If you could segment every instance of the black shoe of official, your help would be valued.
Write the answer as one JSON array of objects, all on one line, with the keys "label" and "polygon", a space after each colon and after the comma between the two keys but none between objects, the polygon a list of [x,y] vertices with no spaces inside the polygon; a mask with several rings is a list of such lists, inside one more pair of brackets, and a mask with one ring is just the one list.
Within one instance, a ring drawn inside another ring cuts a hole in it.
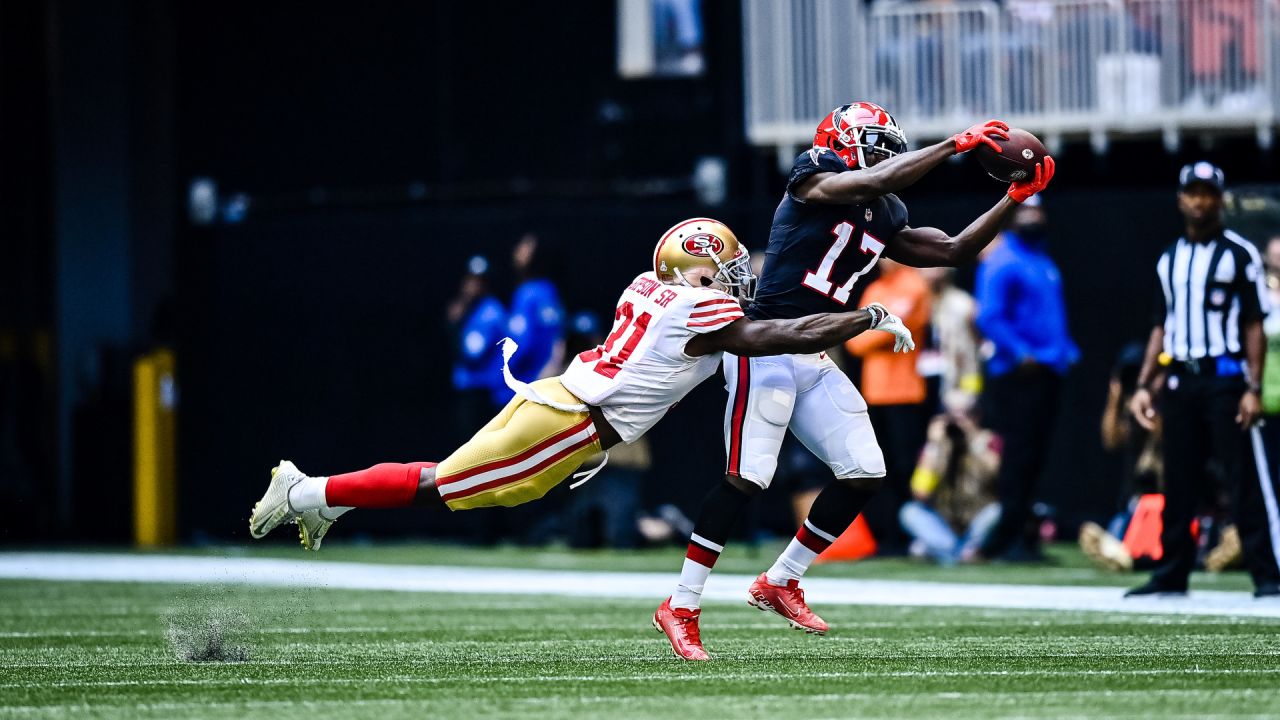
[{"label": "black shoe of official", "polygon": [[1280,583],[1272,582],[1268,583],[1263,583],[1257,586],[1253,595],[1256,598],[1271,598],[1280,597]]},{"label": "black shoe of official", "polygon": [[1142,585],[1127,591],[1123,597],[1155,596],[1160,597],[1185,597],[1187,593],[1186,587],[1173,587],[1160,584],[1153,580]]}]

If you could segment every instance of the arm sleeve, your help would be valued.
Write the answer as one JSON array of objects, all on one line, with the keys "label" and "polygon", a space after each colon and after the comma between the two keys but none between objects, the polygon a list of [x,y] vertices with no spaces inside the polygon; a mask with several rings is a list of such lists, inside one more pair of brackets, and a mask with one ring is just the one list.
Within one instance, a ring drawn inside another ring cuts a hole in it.
[{"label": "arm sleeve", "polygon": [[797,202],[804,203],[794,193],[794,188],[800,183],[814,174],[826,172],[844,172],[849,170],[848,166],[832,151],[820,148],[813,148],[799,155],[793,164],[786,186],[786,193]]},{"label": "arm sleeve", "polygon": [[937,489],[944,471],[948,454],[946,431],[946,418],[939,416],[932,419],[928,427],[926,442],[919,455],[916,467],[910,480],[911,491],[918,497],[931,497]]},{"label": "arm sleeve", "polygon": [[728,294],[712,290],[704,290],[696,293],[691,293],[681,298],[682,306],[681,311],[685,314],[681,321],[685,329],[695,334],[704,334],[718,330],[744,317],[739,301]]},{"label": "arm sleeve", "polygon": [[1010,296],[1016,289],[1016,282],[1011,272],[1005,266],[985,264],[979,267],[976,284],[976,291],[979,310],[977,320],[977,324],[982,333],[999,348],[1005,349],[1017,358],[1025,357],[1029,353],[1029,349],[1019,336],[1008,317],[1008,309],[1013,300]]}]

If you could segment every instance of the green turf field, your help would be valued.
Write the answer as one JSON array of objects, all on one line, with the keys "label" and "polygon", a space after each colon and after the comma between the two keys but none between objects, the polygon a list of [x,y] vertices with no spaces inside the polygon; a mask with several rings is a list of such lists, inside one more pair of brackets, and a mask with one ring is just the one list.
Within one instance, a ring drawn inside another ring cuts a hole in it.
[{"label": "green turf field", "polygon": [[[602,717],[761,718],[771,712],[794,718],[883,717],[1276,717],[1280,712],[1280,620],[965,609],[817,606],[835,629],[827,639],[805,636],[742,604],[710,604],[704,616],[704,637],[715,662],[695,665],[678,662],[648,621],[656,601],[435,594],[0,580],[0,717],[41,718],[315,718],[455,718]],[[226,647],[244,646],[250,654],[246,662],[198,663],[178,661],[165,635],[169,626],[205,628],[200,618],[209,613],[224,620]],[[596,564],[612,555],[509,551],[474,553],[532,564]],[[1002,576],[1041,583],[1077,561],[1068,553],[1056,569],[981,568],[984,583]],[[937,570],[907,563],[864,563],[859,571],[882,577],[875,567],[928,580]],[[334,558],[388,560],[374,549],[333,552]],[[387,553],[431,555],[434,549],[402,547]]]}]

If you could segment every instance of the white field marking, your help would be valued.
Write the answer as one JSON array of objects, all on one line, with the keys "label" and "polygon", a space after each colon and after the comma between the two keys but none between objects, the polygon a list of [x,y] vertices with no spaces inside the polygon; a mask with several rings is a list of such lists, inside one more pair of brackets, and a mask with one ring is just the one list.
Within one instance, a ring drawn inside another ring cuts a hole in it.
[{"label": "white field marking", "polygon": [[[203,678],[103,681],[97,680],[65,680],[0,683],[0,689],[144,687],[159,686],[263,686],[415,684],[424,685],[473,684],[533,684],[567,682],[680,682],[689,679],[689,674],[663,675],[649,674],[633,675],[531,675],[493,676],[473,675],[441,678],[398,675],[372,678],[239,678],[222,680]],[[1131,670],[903,671],[798,672],[792,673],[763,672],[717,673],[716,680],[775,681],[818,679],[969,678],[1009,677],[1046,677],[1205,676],[1280,675],[1280,668],[1162,669]]]},{"label": "white field marking", "polygon": [[[64,553],[0,553],[0,579],[218,584],[471,594],[537,595],[658,600],[670,593],[678,573],[601,572],[401,565],[253,558]],[[1107,587],[977,584],[936,582],[813,578],[804,580],[807,598],[819,605],[853,605],[990,608],[1183,615],[1219,615],[1280,619],[1280,600],[1256,600],[1247,592],[1196,591],[1186,598],[1122,598],[1122,588]],[[702,596],[704,600],[742,602],[754,576],[713,573]]]},{"label": "white field marking", "polygon": [[[328,712],[335,708],[332,701],[284,700],[240,700],[228,702],[201,701],[88,705],[84,703],[53,704],[4,707],[6,712],[46,714],[53,709],[99,712],[106,708],[128,707],[140,711],[206,709],[295,708],[318,708]],[[856,700],[918,700],[941,699],[979,701],[1000,706],[1026,702],[1025,693],[1006,693],[996,696],[984,689],[973,693],[963,693],[954,691],[885,693],[860,692],[804,694],[803,699],[806,703]],[[1057,698],[1068,700],[1084,695],[1108,697],[1119,697],[1136,695],[1160,697],[1210,695],[1216,698],[1227,696],[1253,696],[1261,693],[1274,694],[1274,690],[1259,691],[1252,689],[1165,689],[1154,691],[1149,688],[1100,691],[1096,689],[1063,691],[1036,691],[1036,699]],[[499,702],[514,704],[545,705],[628,703],[638,701],[661,702],[650,696],[611,693],[607,695],[575,695],[571,698],[551,697],[504,698]],[[397,706],[401,705],[430,706],[432,698],[381,698],[377,699],[349,699],[341,701],[343,707]],[[794,703],[800,695],[758,694],[750,697],[751,703],[778,702]],[[1215,718],[1255,717],[1273,719],[1274,715],[1239,716],[1235,715],[1161,714],[1164,720],[1181,717],[1208,720]],[[455,703],[452,698],[445,698],[443,702]]]}]

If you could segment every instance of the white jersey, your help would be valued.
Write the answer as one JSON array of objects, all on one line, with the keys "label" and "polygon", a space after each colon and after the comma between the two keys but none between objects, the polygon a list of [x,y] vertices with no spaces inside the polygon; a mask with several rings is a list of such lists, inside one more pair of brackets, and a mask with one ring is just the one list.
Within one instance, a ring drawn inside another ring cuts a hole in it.
[{"label": "white jersey", "polygon": [[601,346],[577,355],[561,378],[562,385],[585,403],[599,407],[624,442],[632,443],[659,421],[668,409],[715,372],[723,354],[718,352],[695,358],[684,353],[686,344],[694,335],[715,331],[744,316],[738,301],[723,291],[662,283],[651,270],[638,276],[619,298],[611,333]]}]

